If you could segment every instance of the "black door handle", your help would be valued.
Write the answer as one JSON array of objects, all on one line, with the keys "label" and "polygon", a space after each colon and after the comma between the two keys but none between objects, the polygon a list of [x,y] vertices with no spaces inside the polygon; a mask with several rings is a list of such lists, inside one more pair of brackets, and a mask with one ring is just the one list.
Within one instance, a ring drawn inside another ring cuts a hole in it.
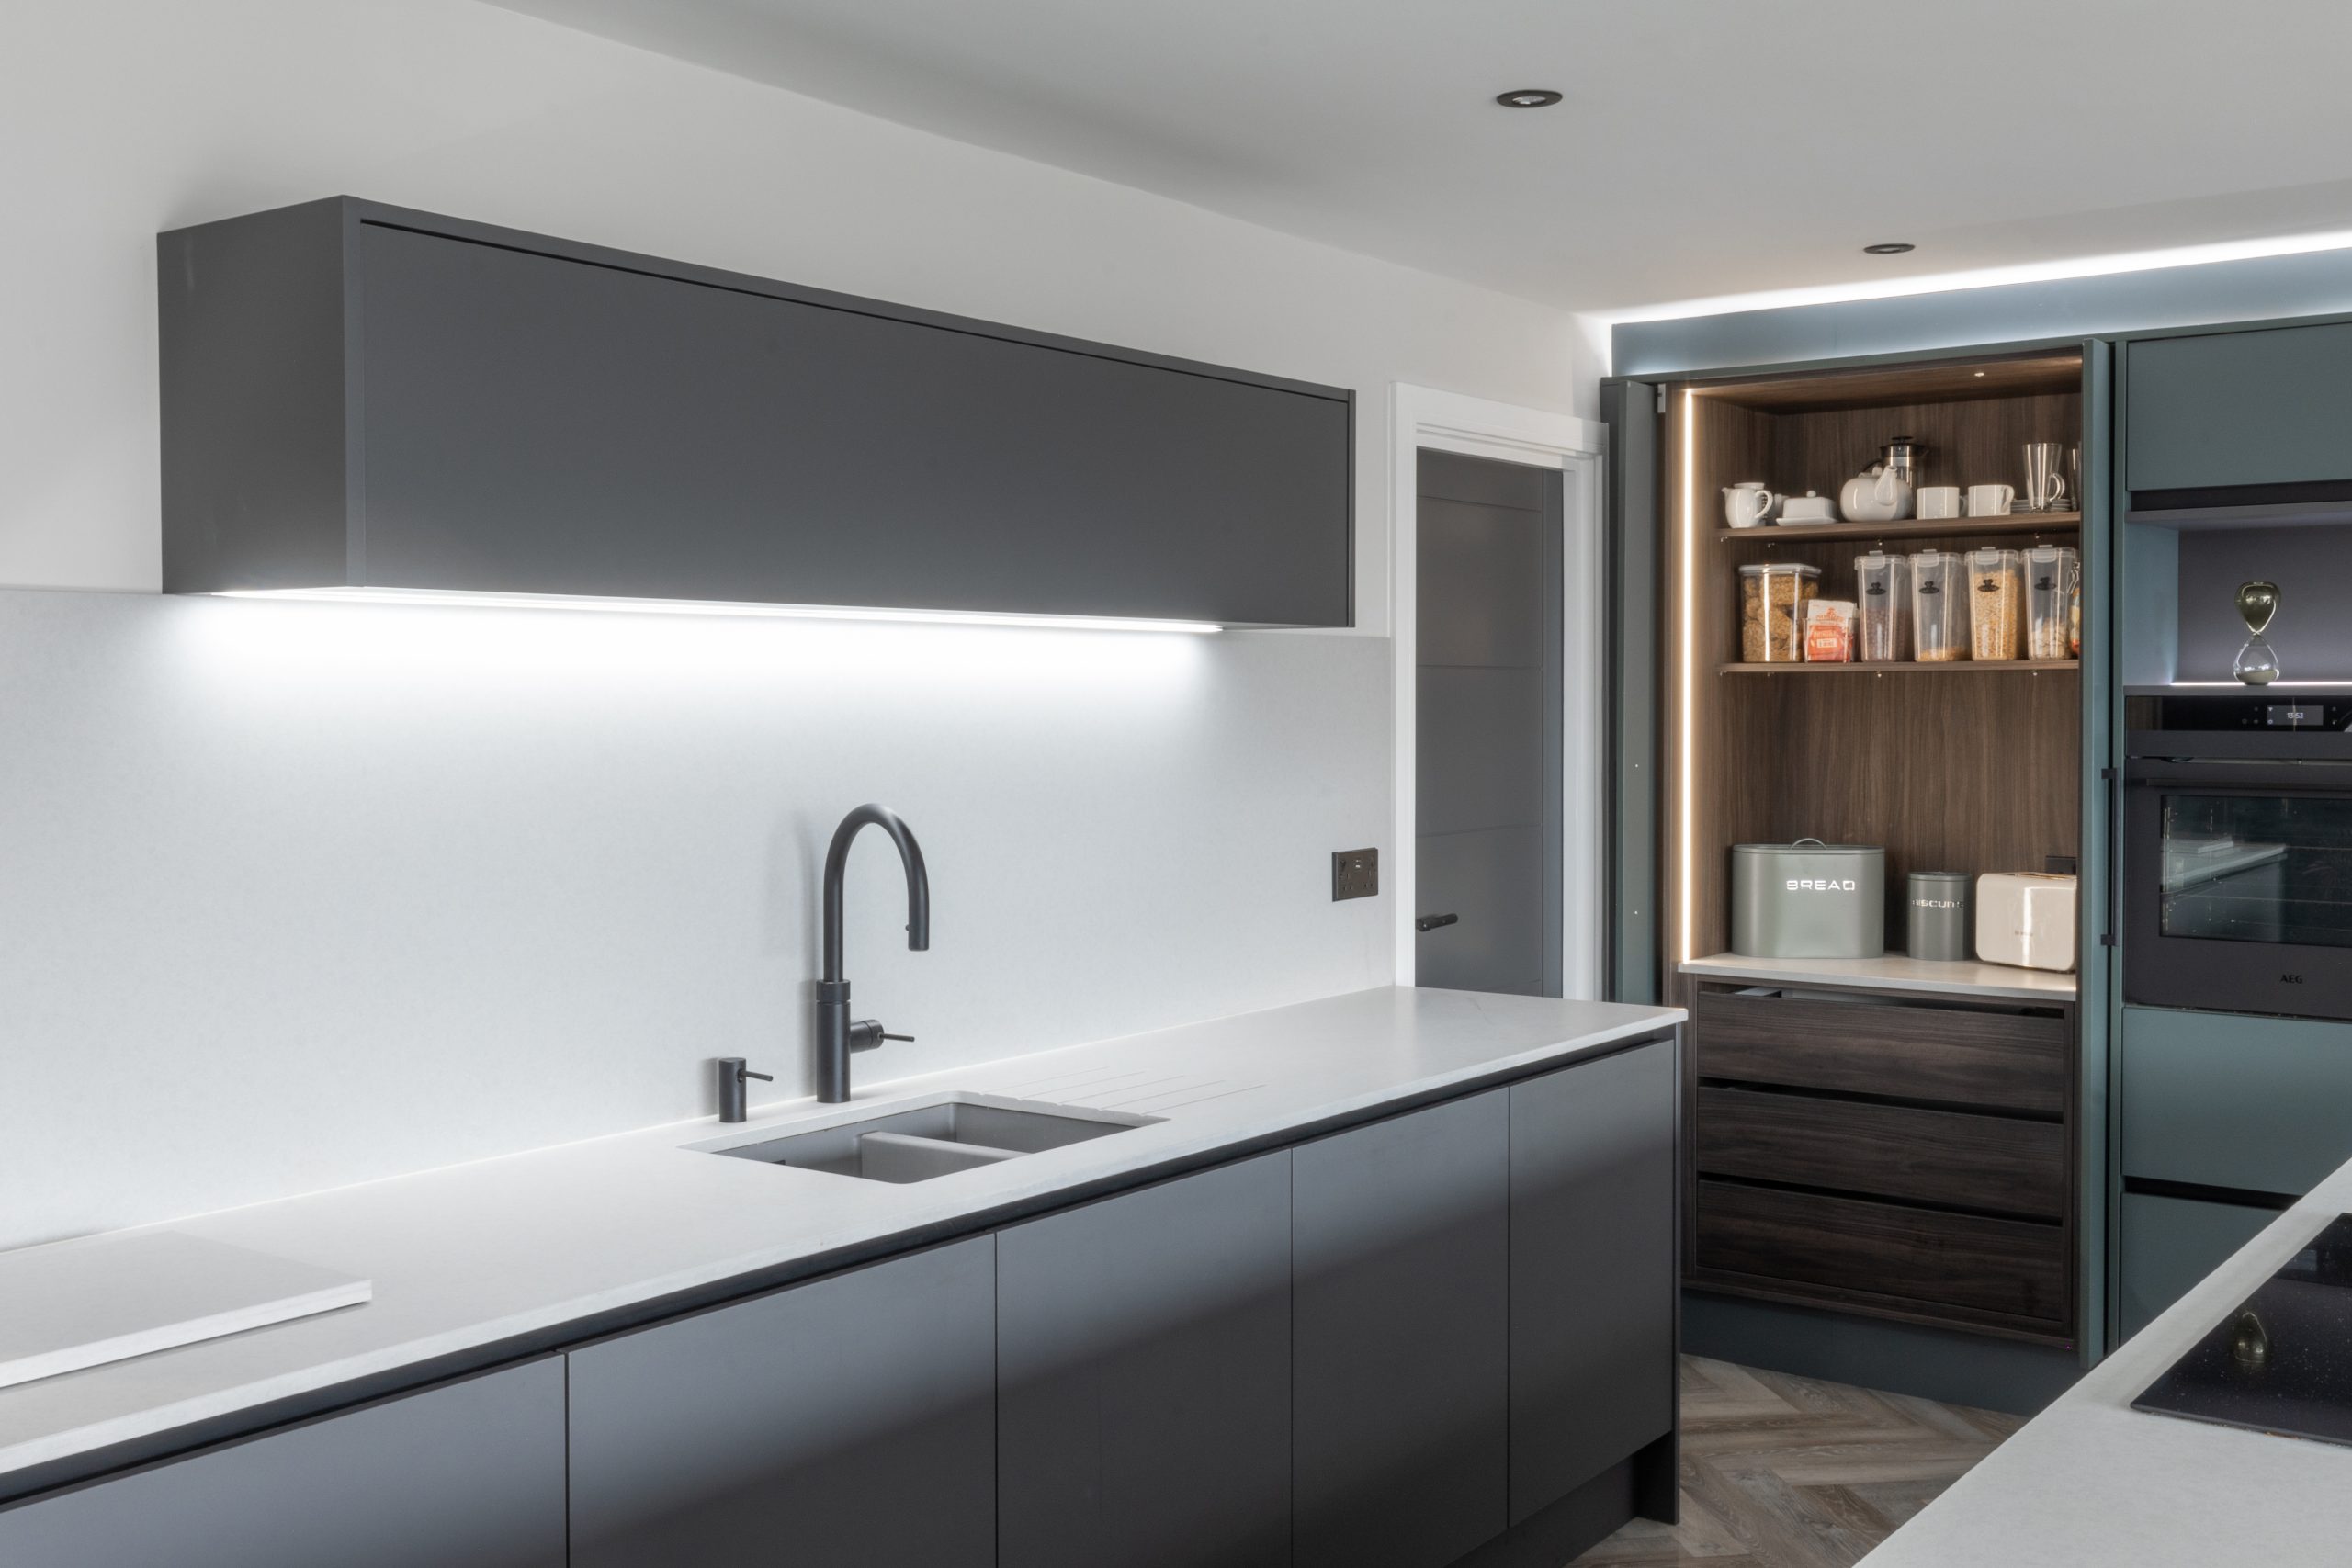
[{"label": "black door handle", "polygon": [[1437,929],[1457,923],[1460,918],[1456,913],[1435,914],[1416,918],[1415,926],[1418,932],[1425,933]]}]

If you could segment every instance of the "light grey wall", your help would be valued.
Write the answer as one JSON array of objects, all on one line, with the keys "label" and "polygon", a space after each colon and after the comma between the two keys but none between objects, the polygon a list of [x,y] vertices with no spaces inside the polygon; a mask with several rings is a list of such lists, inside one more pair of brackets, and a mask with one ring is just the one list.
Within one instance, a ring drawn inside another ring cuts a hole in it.
[{"label": "light grey wall", "polygon": [[2228,680],[2247,631],[2234,606],[2235,589],[2246,580],[2264,579],[2280,585],[2280,606],[2266,636],[2279,655],[2285,680],[2352,682],[2352,534],[2336,526],[2182,532],[2179,544],[2178,680]]},{"label": "light grey wall", "polygon": [[775,1095],[809,1093],[807,982],[816,970],[816,869],[838,816],[867,798],[900,808],[924,844],[934,891],[933,951],[903,950],[903,888],[887,842],[869,833],[852,858],[847,956],[859,1006],[919,1039],[857,1060],[869,1082],[1387,982],[1389,901],[1329,902],[1328,851],[1382,842],[1388,816],[1385,639],[1271,634],[1180,636],[327,604],[16,591],[0,603],[0,1247],[173,1216],[709,1112],[707,1057],[740,1054],[779,1074]]},{"label": "light grey wall", "polygon": [[1566,313],[923,132],[467,0],[85,0],[12,12],[0,58],[0,130],[19,214],[0,269],[0,585],[137,592],[158,581],[153,233],[337,192],[1357,389],[1357,634],[1227,636],[1205,644],[1057,634],[385,610],[0,592],[0,1246],[159,1218],[640,1125],[707,1109],[705,1058],[748,1054],[803,1091],[816,856],[842,809],[878,797],[909,813],[937,872],[935,951],[894,950],[890,865],[872,844],[856,858],[850,951],[859,1001],[922,1040],[858,1064],[866,1075],[907,1073],[1387,982],[1390,901],[1328,902],[1328,851],[1388,842],[1387,434],[1395,381],[1550,409],[1571,406],[1583,340]]}]

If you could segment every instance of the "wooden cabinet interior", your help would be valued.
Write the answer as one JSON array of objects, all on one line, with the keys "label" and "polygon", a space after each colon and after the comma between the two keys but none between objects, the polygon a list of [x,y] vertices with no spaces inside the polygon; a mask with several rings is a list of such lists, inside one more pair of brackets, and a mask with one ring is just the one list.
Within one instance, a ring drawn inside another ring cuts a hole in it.
[{"label": "wooden cabinet interior", "polygon": [[[2081,444],[2081,358],[2072,352],[2021,359],[1874,368],[1670,389],[1666,443],[1664,612],[1667,694],[1663,996],[1687,1006],[1690,991],[1675,963],[1728,948],[1728,852],[1732,844],[1810,838],[1886,846],[1889,949],[1902,948],[1900,892],[1910,871],[2034,871],[2079,851],[2080,683],[2073,671],[2020,663],[1970,667],[1971,680],[1929,680],[1955,668],[1841,670],[1841,680],[1758,678],[1724,670],[1740,660],[1738,566],[1796,561],[1819,568],[1821,598],[1853,599],[1856,558],[1881,542],[1871,525],[1726,533],[1719,498],[1724,486],[1759,479],[1780,492],[1834,494],[1896,434],[1925,442],[1922,484],[2016,483],[2027,441]],[[2054,513],[2044,519],[2013,518],[2017,532],[1988,541],[1978,520],[1960,520],[1951,535],[1921,534],[1914,523],[1886,538],[1892,552],[2078,542],[2079,513]]]}]

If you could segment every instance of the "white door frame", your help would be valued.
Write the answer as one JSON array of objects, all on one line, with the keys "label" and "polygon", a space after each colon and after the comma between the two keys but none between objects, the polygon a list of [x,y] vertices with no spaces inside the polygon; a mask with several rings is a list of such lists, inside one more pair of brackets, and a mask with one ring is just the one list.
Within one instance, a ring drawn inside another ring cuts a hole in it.
[{"label": "white door frame", "polygon": [[1598,999],[1602,994],[1604,823],[1602,818],[1605,702],[1603,491],[1606,426],[1577,417],[1397,382],[1392,384],[1390,569],[1393,674],[1393,800],[1391,890],[1394,900],[1395,981],[1411,986],[1416,975],[1417,669],[1418,452],[1427,447],[1560,470],[1565,474],[1563,563],[1562,976],[1565,997]]}]

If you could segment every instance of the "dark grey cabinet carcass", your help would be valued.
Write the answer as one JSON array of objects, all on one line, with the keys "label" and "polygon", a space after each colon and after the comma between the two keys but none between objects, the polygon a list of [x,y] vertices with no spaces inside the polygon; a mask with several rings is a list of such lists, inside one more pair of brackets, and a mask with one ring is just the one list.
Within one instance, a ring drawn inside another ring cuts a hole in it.
[{"label": "dark grey cabinet carcass", "polygon": [[1302,1145],[1293,1152],[1295,1561],[1300,1568],[1440,1568],[1504,1530],[1507,1523],[1508,1361],[1508,1090],[1495,1089]]},{"label": "dark grey cabinet carcass", "polygon": [[353,1410],[0,1510],[0,1562],[10,1568],[563,1568],[565,1562],[564,1369],[560,1358],[550,1358]]},{"label": "dark grey cabinet carcass", "polygon": [[1510,1089],[1510,1517],[1517,1525],[1674,1427],[1676,1404],[1676,1063],[1672,1044],[1659,1042],[1514,1085]]},{"label": "dark grey cabinet carcass", "polygon": [[164,582],[171,592],[351,587],[1191,620],[1232,625],[1343,626],[1351,621],[1352,396],[1349,391],[1092,344],[339,197],[160,236]]},{"label": "dark grey cabinet carcass", "polygon": [[[2193,509],[2201,505],[2352,499],[2352,455],[2342,436],[2352,421],[2352,321],[2132,339],[2125,347],[2125,414],[2128,479],[2132,511]],[[2262,487],[2298,487],[2321,493],[2264,493]]]},{"label": "dark grey cabinet carcass", "polygon": [[1281,1568],[1291,1561],[1291,1155],[1281,1151],[1006,1228],[998,1235],[999,1561],[1003,1568]]},{"label": "dark grey cabinet carcass", "polygon": [[995,1561],[994,1239],[981,1235],[618,1337],[570,1353],[571,1568],[655,1568],[800,1562],[846,1568],[986,1568]]}]

